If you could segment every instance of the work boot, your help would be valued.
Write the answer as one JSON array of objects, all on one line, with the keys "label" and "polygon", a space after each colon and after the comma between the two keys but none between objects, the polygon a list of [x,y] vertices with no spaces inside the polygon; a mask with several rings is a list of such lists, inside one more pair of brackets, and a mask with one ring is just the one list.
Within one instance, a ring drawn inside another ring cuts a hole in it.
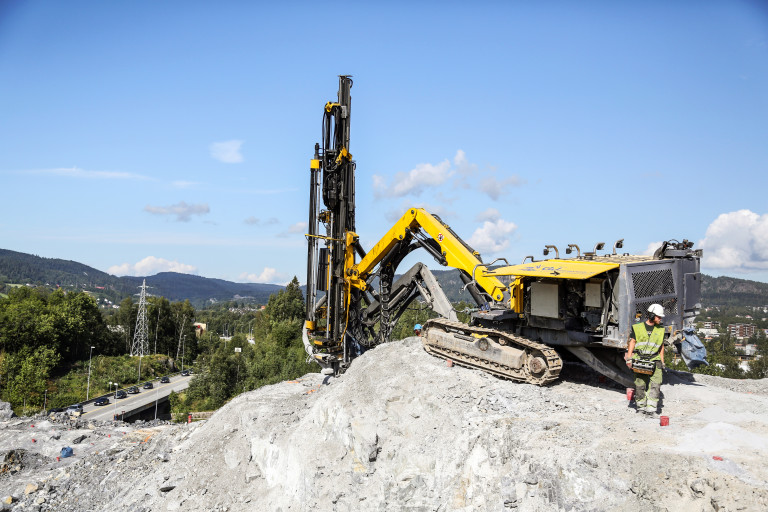
[{"label": "work boot", "polygon": [[647,405],[645,409],[645,413],[649,415],[654,415],[656,412],[656,406],[648,405]]}]

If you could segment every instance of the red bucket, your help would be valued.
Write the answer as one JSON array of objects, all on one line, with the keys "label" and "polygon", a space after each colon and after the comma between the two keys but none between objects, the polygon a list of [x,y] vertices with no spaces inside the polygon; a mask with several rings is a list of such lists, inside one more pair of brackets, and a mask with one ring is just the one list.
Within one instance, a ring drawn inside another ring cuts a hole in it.
[{"label": "red bucket", "polygon": [[660,416],[660,426],[668,426],[669,424],[669,417],[667,416]]},{"label": "red bucket", "polygon": [[635,392],[634,388],[626,388],[626,394],[627,400],[632,400],[634,396],[634,392]]},{"label": "red bucket", "polygon": [[453,361],[449,359],[446,360],[447,366],[448,367],[453,367]]}]

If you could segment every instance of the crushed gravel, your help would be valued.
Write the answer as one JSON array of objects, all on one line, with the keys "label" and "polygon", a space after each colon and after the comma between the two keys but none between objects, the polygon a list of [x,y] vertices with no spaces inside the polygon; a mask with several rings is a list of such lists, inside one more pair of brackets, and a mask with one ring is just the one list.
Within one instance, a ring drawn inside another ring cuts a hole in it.
[{"label": "crushed gravel", "polygon": [[[512,510],[516,511],[647,510],[768,510],[768,406],[766,381],[736,381],[667,371],[662,414],[669,417],[670,425],[661,428],[659,419],[637,414],[627,401],[624,390],[602,380],[581,365],[568,365],[564,378],[546,387],[514,383],[446,363],[425,353],[416,337],[366,351],[341,378],[313,374],[240,395],[207,420],[187,425],[68,424],[43,420],[30,428],[28,418],[0,419],[0,460],[12,450],[24,449],[22,470],[0,476],[0,498],[11,499],[4,507],[22,511],[165,511],[180,510],[225,511],[393,510],[436,511]],[[76,449],[74,458],[54,460],[63,442]],[[33,430],[43,443],[29,442]]]}]

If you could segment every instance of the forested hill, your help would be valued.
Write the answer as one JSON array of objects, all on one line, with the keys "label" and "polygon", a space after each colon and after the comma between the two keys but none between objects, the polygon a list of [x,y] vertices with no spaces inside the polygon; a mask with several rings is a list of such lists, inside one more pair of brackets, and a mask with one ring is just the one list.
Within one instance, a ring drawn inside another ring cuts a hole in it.
[{"label": "forested hill", "polygon": [[83,264],[74,261],[52,258],[47,258],[4,249],[0,249],[0,281],[7,283],[50,285],[58,285],[62,287],[75,287],[79,288],[84,285],[92,287],[103,287],[115,290],[119,293],[126,293],[125,284],[119,278]]},{"label": "forested hill", "polygon": [[[8,250],[0,249],[0,287],[6,283],[57,286],[95,291],[116,301],[136,293],[144,277],[116,277],[78,262],[37,256]],[[228,281],[172,272],[164,272],[146,278],[151,294],[165,297],[171,301],[189,300],[196,307],[203,307],[213,301],[248,300],[262,304],[266,303],[270,295],[284,287],[278,285],[251,283],[236,283]],[[704,275],[702,281],[702,305],[756,306],[768,305],[768,283],[728,277],[713,277]],[[471,297],[465,292],[457,270],[433,270],[449,299],[454,302],[463,301],[471,302]]]},{"label": "forested hill", "polygon": [[152,288],[147,292],[156,295],[161,295],[172,301],[181,301],[188,298],[193,305],[213,299],[218,301],[227,300],[247,300],[266,305],[270,295],[284,288],[284,286],[272,284],[250,283],[237,283],[224,280],[172,272],[163,272],[146,278],[125,276],[119,279],[129,283],[128,288],[135,290],[141,285],[143,279],[146,279],[147,286]]},{"label": "forested hill", "polygon": [[64,284],[73,284],[87,280],[96,285],[116,284],[118,278],[78,262],[53,258],[46,258],[19,252],[4,249],[0,249],[0,274],[9,282],[23,282],[30,279]]},{"label": "forested hill", "polygon": [[[0,292],[4,284],[29,284],[90,291],[117,302],[127,296],[136,295],[144,277],[117,277],[80,263],[63,259],[47,258],[8,250],[0,249]],[[149,294],[166,297],[170,302],[188,300],[196,307],[203,307],[213,301],[246,300],[263,304],[267,302],[270,295],[284,287],[279,285],[254,283],[236,283],[223,280],[171,272],[165,272],[146,277]]]},{"label": "forested hill", "polygon": [[704,275],[702,281],[702,296],[703,304],[708,305],[753,306],[761,306],[768,305],[768,283],[728,277],[713,277]]}]

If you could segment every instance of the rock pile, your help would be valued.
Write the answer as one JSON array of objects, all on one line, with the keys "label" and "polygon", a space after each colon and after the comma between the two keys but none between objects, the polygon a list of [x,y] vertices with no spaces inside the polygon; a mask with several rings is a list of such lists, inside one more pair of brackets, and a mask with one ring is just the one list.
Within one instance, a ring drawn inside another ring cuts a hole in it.
[{"label": "rock pile", "polygon": [[[180,426],[157,426],[150,437],[139,440],[146,428],[137,429],[95,453],[76,456],[68,467],[28,473],[11,492],[18,510],[112,510],[135,511],[194,510],[206,511],[411,510],[747,510],[768,510],[768,472],[763,461],[768,451],[768,382],[749,382],[741,392],[738,381],[667,373],[663,413],[671,418],[667,427],[629,408],[624,391],[602,382],[581,366],[569,366],[564,379],[546,387],[517,384],[457,366],[451,367],[424,352],[418,339],[411,338],[369,350],[339,379],[314,374],[240,395],[206,421]],[[24,482],[36,485],[38,490],[25,494]]]},{"label": "rock pile", "polygon": [[13,412],[9,403],[5,402],[0,402],[0,421],[11,419],[15,416]]}]

